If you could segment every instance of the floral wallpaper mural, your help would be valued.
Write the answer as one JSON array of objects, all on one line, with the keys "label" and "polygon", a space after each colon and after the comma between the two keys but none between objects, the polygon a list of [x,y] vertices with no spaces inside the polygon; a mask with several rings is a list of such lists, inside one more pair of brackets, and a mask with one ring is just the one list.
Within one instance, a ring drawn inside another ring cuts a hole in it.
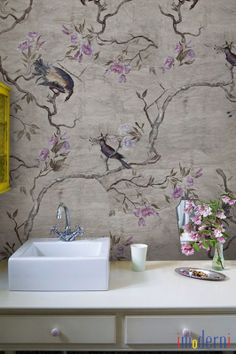
[{"label": "floral wallpaper mural", "polygon": [[[84,226],[85,237],[111,236],[111,258],[120,260],[129,258],[129,247],[132,242],[143,242],[149,244],[148,259],[153,260],[186,258],[181,254],[176,215],[176,207],[182,198],[199,197],[203,199],[216,198],[220,193],[231,190],[236,192],[236,98],[235,77],[236,55],[235,0],[206,0],[72,0],[68,2],[60,0],[43,1],[35,0],[1,0],[0,5],[0,79],[11,87],[11,192],[0,196],[0,259],[6,258],[30,237],[50,237],[50,231],[56,220],[56,208],[62,200],[71,211],[72,224]],[[236,242],[234,236],[226,246],[225,258],[236,258]],[[236,214],[229,226],[231,235],[236,236]],[[206,257],[197,253],[196,258]]]}]

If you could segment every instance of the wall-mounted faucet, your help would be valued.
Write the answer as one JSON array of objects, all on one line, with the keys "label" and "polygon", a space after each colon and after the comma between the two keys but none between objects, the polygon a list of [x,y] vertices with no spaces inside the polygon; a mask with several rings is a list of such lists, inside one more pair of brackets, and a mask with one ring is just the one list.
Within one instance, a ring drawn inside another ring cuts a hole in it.
[{"label": "wall-mounted faucet", "polygon": [[63,213],[64,211],[65,219],[65,226],[64,230],[58,230],[57,225],[53,226],[51,230],[51,232],[56,234],[59,239],[65,241],[71,241],[75,240],[77,236],[82,236],[84,233],[84,229],[78,225],[75,230],[72,230],[71,227],[70,215],[68,207],[63,203],[60,203],[57,209],[57,213],[56,214],[57,220],[62,219]]}]

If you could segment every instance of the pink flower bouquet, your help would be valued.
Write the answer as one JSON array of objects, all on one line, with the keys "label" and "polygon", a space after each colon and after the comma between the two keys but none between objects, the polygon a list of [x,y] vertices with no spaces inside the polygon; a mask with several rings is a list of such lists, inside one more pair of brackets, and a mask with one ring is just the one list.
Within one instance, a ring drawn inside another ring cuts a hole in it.
[{"label": "pink flower bouquet", "polygon": [[184,210],[188,218],[188,223],[183,226],[181,235],[184,235],[186,241],[182,242],[181,249],[182,253],[188,256],[193,255],[195,251],[205,250],[208,251],[219,243],[224,244],[229,235],[225,229],[226,221],[230,216],[230,210],[233,205],[235,205],[236,201],[232,193],[224,193],[219,200],[212,200],[207,202],[191,200],[186,202],[185,210]]}]

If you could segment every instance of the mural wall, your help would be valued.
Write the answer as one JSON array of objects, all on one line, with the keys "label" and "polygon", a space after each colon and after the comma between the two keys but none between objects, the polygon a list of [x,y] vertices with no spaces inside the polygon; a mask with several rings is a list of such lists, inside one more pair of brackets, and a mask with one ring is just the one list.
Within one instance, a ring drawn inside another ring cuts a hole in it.
[{"label": "mural wall", "polygon": [[[50,237],[50,230],[56,221],[56,210],[59,203],[63,202],[71,209],[72,223],[83,225],[87,237],[111,235],[113,259],[129,258],[129,245],[133,242],[146,242],[149,246],[149,259],[171,259],[186,258],[180,254],[180,249],[175,209],[182,197],[197,195],[205,199],[218,197],[221,192],[230,189],[236,192],[236,149],[235,145],[236,123],[236,102],[235,75],[236,55],[235,0],[204,0],[72,0],[67,2],[60,0],[43,1],[35,0],[2,0],[0,4],[0,79],[12,88],[11,103],[11,192],[0,196],[0,246],[1,258],[6,258],[30,237]],[[235,258],[236,243],[233,239],[226,252],[226,257]],[[231,235],[236,234],[236,228],[232,219]]]}]

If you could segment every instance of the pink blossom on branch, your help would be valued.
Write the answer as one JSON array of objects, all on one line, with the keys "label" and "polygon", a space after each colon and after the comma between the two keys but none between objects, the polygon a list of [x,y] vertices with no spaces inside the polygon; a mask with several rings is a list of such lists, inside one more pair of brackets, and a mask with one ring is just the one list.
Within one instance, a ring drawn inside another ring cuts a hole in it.
[{"label": "pink blossom on branch", "polygon": [[118,76],[118,80],[120,83],[124,83],[127,81],[127,77],[126,75],[131,71],[131,67],[129,64],[125,64],[120,61],[113,61],[109,67],[106,71],[106,73],[107,73],[111,72],[120,75]]},{"label": "pink blossom on branch", "polygon": [[157,211],[151,206],[145,206],[143,207],[139,207],[135,209],[134,209],[133,213],[138,219],[139,217],[138,224],[140,226],[145,226],[146,224],[145,218],[150,216],[154,216],[158,215]]},{"label": "pink blossom on branch", "polygon": [[83,53],[84,54],[88,56],[91,56],[93,52],[92,47],[90,43],[84,43],[83,45],[82,43],[81,49]]},{"label": "pink blossom on branch", "polygon": [[19,49],[22,53],[23,52],[32,46],[32,45],[29,40],[26,40],[22,42],[18,45],[18,51]]},{"label": "pink blossom on branch", "polygon": [[184,192],[182,188],[177,186],[173,189],[172,196],[174,199],[177,199],[183,196]]},{"label": "pink blossom on branch", "polygon": [[175,61],[174,57],[169,56],[168,55],[165,59],[163,66],[163,71],[170,70],[174,65],[174,61]]}]

